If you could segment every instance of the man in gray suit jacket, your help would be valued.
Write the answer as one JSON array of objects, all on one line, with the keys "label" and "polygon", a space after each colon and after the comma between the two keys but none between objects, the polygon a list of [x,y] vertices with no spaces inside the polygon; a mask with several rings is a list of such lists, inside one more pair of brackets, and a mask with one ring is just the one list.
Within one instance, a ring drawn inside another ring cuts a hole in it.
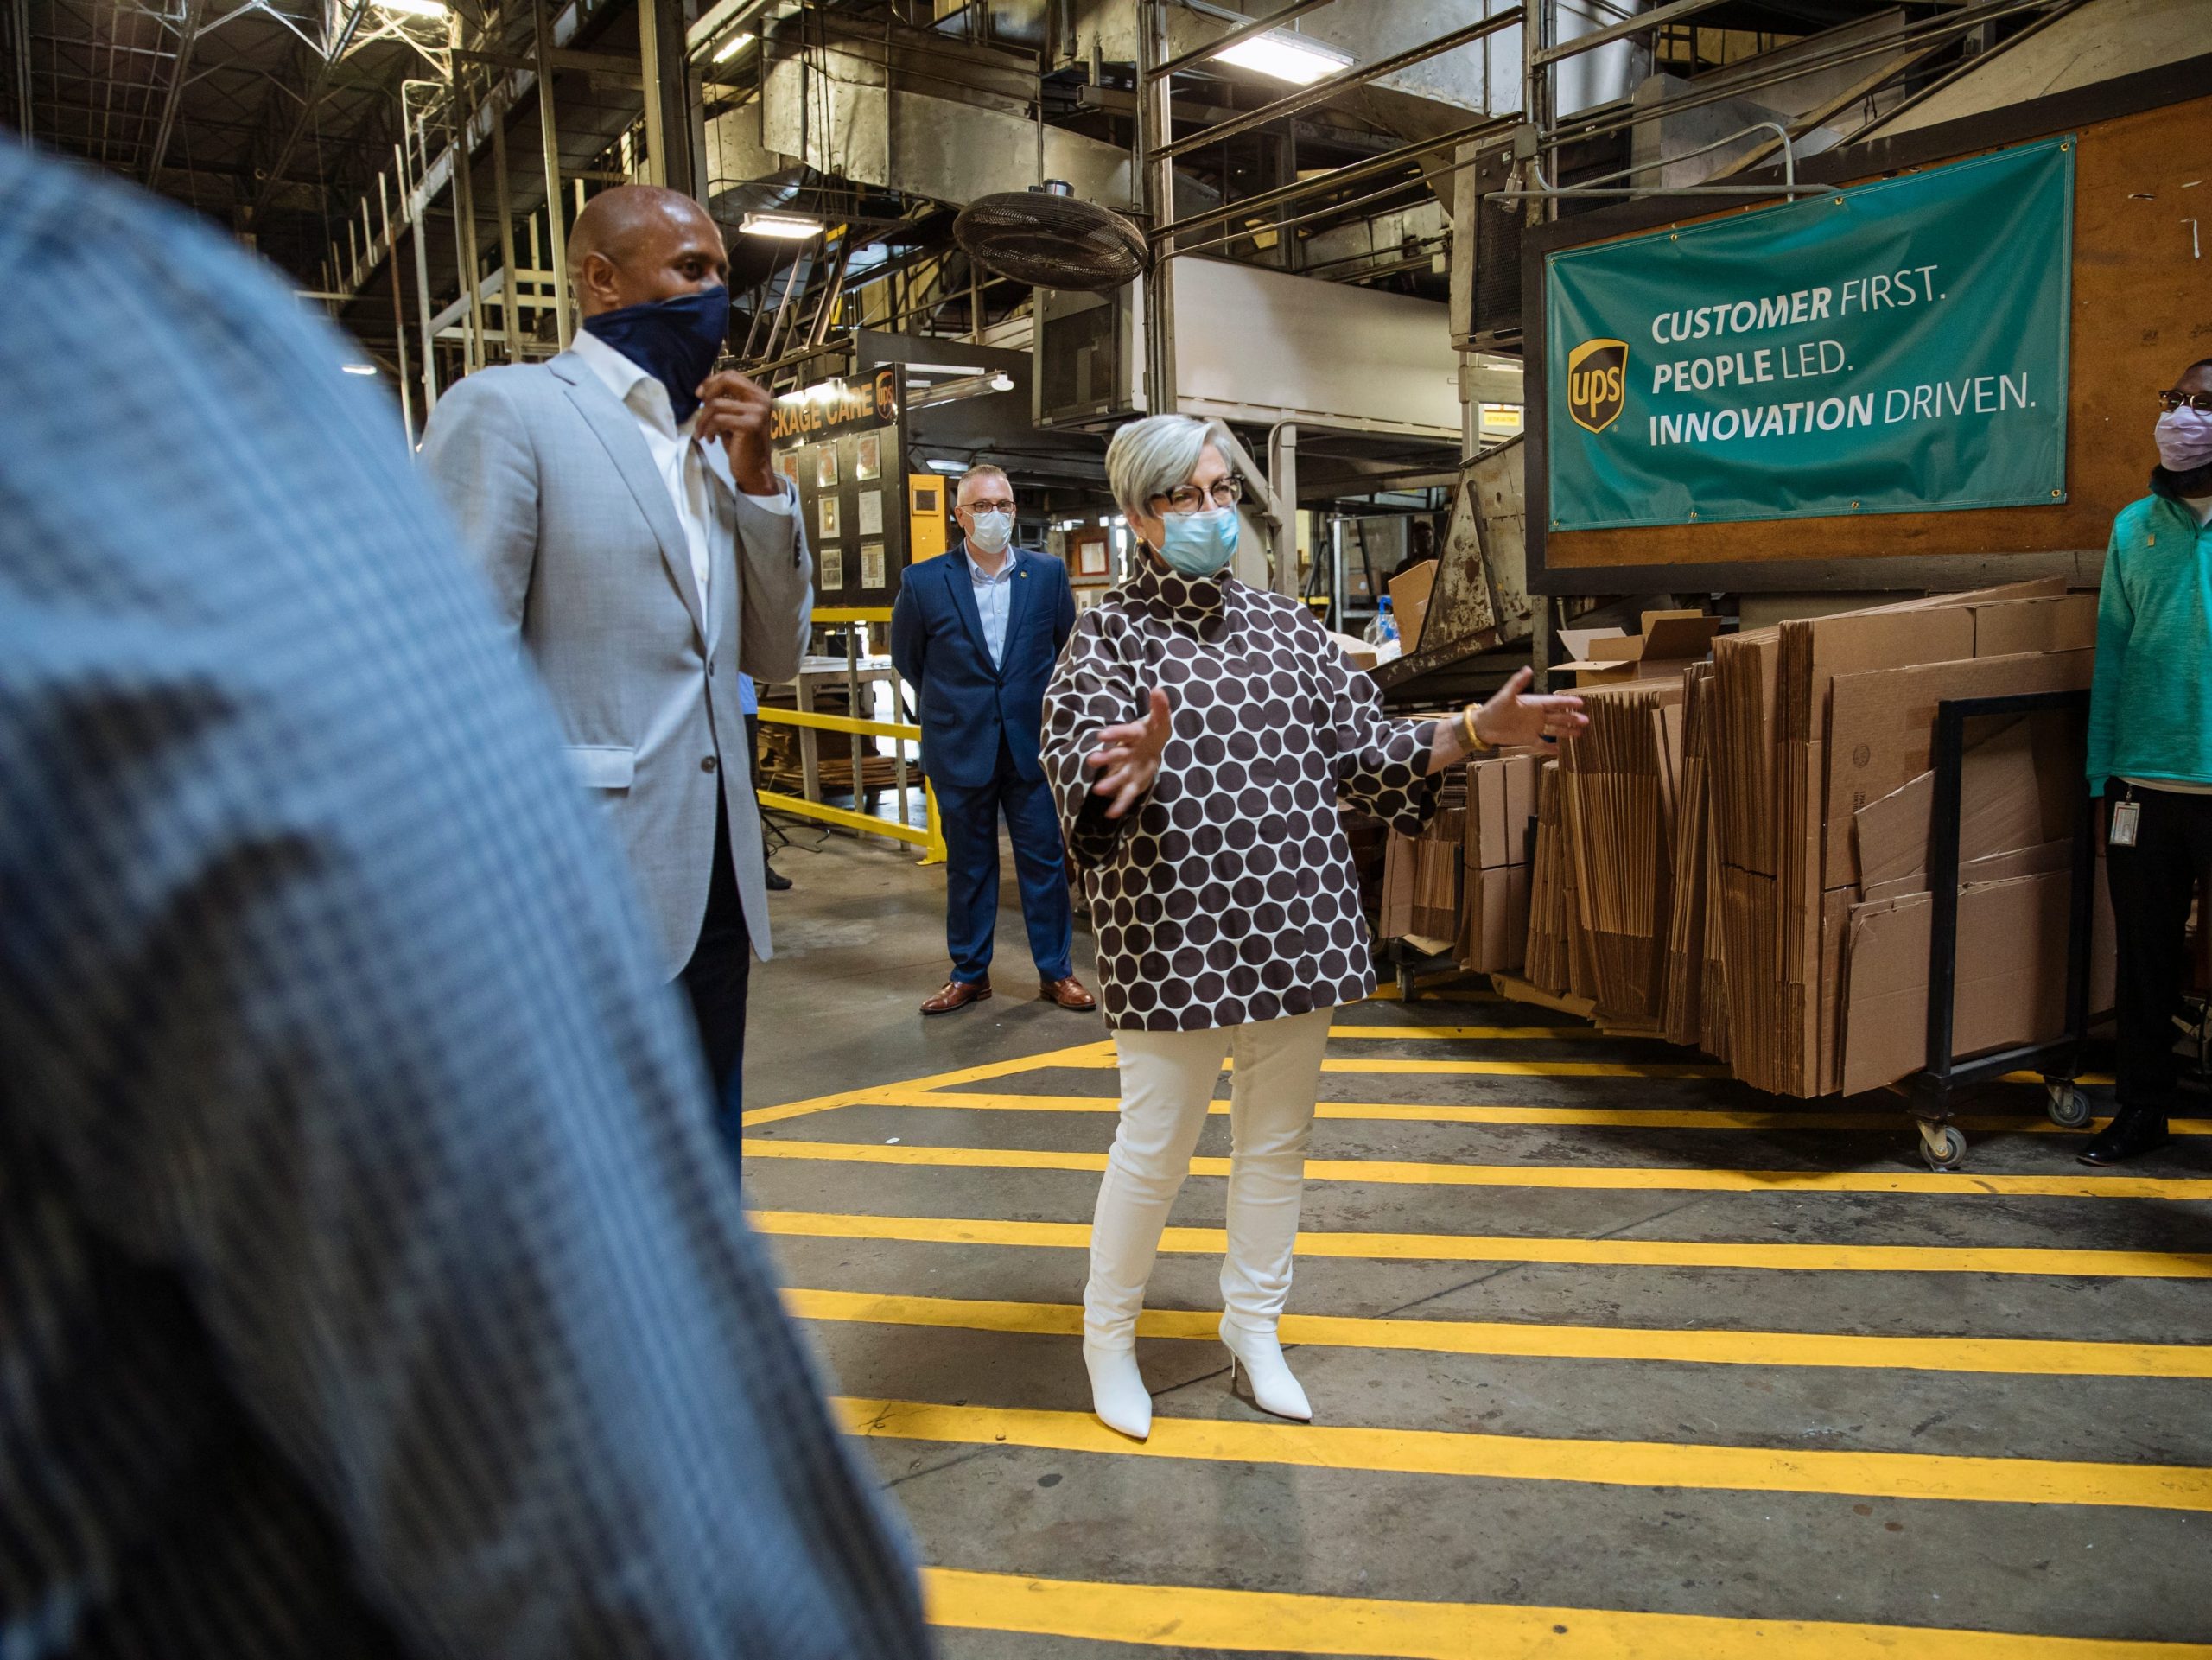
[{"label": "man in gray suit jacket", "polygon": [[669,977],[683,979],[700,1029],[727,1138],[735,1150],[749,956],[771,956],[758,811],[747,767],[738,672],[775,682],[794,676],[810,628],[811,567],[794,493],[771,464],[768,395],[740,373],[712,372],[727,330],[727,253],[719,227],[687,196],[649,187],[622,187],[596,196],[578,217],[569,250],[583,327],[572,349],[542,365],[488,368],[463,379],[439,401],[422,454],[508,625],[531,652],[559,713],[579,781],[604,802],[642,891]]}]

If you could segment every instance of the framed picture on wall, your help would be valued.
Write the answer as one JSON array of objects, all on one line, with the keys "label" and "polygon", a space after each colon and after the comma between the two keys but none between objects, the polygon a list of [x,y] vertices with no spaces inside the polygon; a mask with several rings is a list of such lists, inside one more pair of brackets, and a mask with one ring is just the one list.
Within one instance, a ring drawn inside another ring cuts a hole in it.
[{"label": "framed picture on wall", "polygon": [[778,472],[796,488],[800,483],[800,471],[801,452],[797,448],[788,448],[777,452],[774,463]]},{"label": "framed picture on wall", "polygon": [[839,499],[836,496],[825,494],[820,497],[818,502],[818,534],[824,542],[833,541],[840,536]]},{"label": "framed picture on wall", "polygon": [[1075,544],[1077,576],[1085,577],[1104,577],[1109,574],[1109,551],[1108,539],[1103,536],[1081,538]]},{"label": "framed picture on wall", "polygon": [[882,536],[884,526],[882,493],[881,489],[862,490],[858,496],[858,532],[861,537]]},{"label": "framed picture on wall", "polygon": [[845,583],[842,547],[828,546],[819,550],[817,555],[820,588],[826,593],[842,590]]},{"label": "framed picture on wall", "polygon": [[839,482],[837,444],[832,440],[815,446],[815,480],[818,488],[835,487]]},{"label": "framed picture on wall", "polygon": [[880,589],[886,586],[887,563],[884,544],[878,543],[864,543],[861,550],[861,585],[864,589]]},{"label": "framed picture on wall", "polygon": [[855,439],[853,477],[858,481],[866,482],[877,480],[881,475],[881,432],[868,431],[858,435]]}]

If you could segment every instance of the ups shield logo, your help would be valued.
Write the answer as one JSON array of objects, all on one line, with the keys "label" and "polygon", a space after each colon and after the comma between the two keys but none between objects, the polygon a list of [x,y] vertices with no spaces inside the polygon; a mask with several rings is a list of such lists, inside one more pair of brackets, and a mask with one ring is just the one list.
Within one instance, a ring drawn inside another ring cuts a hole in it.
[{"label": "ups shield logo", "polygon": [[880,421],[889,423],[897,416],[896,373],[894,368],[886,367],[878,372],[873,383],[873,398],[875,415]]},{"label": "ups shield logo", "polygon": [[1595,338],[1573,348],[1567,361],[1568,412],[1576,423],[1592,434],[1601,433],[1622,415],[1624,405],[1624,390],[1629,347],[1624,340]]}]

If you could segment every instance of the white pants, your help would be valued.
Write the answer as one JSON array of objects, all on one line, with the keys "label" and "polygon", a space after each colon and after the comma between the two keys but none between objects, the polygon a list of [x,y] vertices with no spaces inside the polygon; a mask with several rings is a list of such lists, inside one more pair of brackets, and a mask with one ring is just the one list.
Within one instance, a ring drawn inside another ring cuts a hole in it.
[{"label": "white pants", "polygon": [[1332,1008],[1225,1029],[1166,1033],[1115,1031],[1122,1088],[1121,1116],[1095,1212],[1084,1313],[1086,1339],[1112,1348],[1129,1345],[1169,1212],[1188,1172],[1225,1055],[1233,1050],[1232,1154],[1227,1205],[1228,1250],[1220,1281],[1227,1320],[1249,1331],[1273,1332],[1287,1298],[1301,1203],[1304,1166]]}]

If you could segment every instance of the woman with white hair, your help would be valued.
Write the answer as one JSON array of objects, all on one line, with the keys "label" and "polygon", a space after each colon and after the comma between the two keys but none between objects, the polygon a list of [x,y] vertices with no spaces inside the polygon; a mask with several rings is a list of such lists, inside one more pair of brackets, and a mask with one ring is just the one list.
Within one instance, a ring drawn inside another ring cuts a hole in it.
[{"label": "woman with white hair", "polygon": [[1122,1082],[1121,1118],[1097,1199],[1084,1304],[1084,1353],[1096,1412],[1110,1428],[1142,1440],[1151,1428],[1151,1400],[1135,1358],[1135,1329],[1162,1230],[1189,1166],[1224,1057],[1233,1052],[1232,1143],[1220,1335],[1262,1410],[1303,1421],[1313,1414],[1277,1341],[1300,1216],[1305,1156],[1332,1008],[1370,995],[1376,983],[1339,800],[1414,832],[1433,810],[1436,774],[1482,749],[1569,733],[1586,723],[1574,696],[1525,696],[1526,669],[1491,700],[1448,721],[1391,722],[1370,677],[1354,669],[1300,601],[1243,584],[1228,571],[1239,539],[1238,487],[1221,423],[1162,415],[1122,426],[1107,450],[1109,487],[1143,545],[1138,573],[1080,617],[1046,696],[1044,755],[1073,860],[1087,874],[1107,1021],[1114,1034]]}]

